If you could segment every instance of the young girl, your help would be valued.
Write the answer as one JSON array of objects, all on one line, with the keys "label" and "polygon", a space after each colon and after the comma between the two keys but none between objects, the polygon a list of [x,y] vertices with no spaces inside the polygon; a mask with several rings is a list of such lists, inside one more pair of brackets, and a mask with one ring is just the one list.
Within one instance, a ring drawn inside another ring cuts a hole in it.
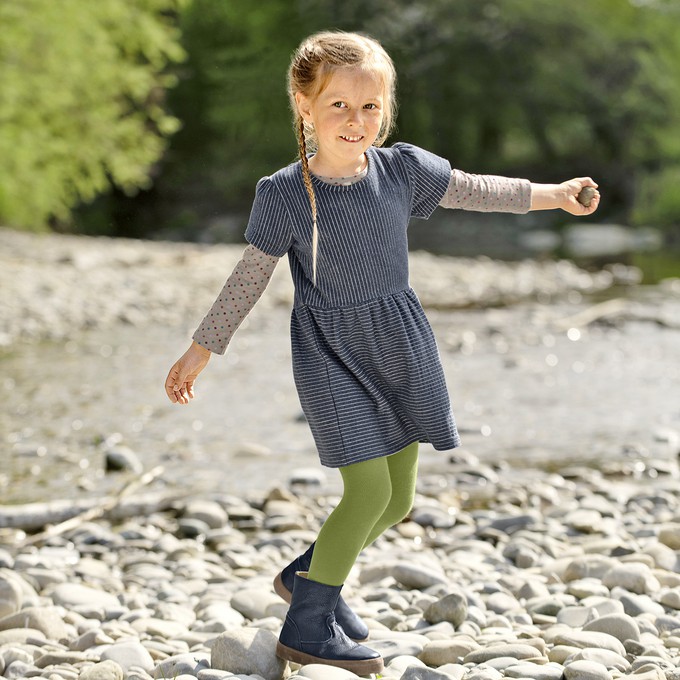
[{"label": "young girl", "polygon": [[379,43],[365,35],[326,31],[309,37],[297,49],[289,69],[288,86],[299,146],[300,160],[259,181],[245,237],[249,244],[217,300],[193,336],[193,344],[171,369],[164,386],[172,403],[187,404],[194,396],[194,382],[213,352],[223,354],[235,330],[263,292],[280,257],[287,253],[296,290],[290,327],[295,384],[323,465],[340,468],[344,495],[322,527],[315,543],[275,578],[274,590],[291,603],[276,651],[281,658],[303,664],[325,662],[363,675],[383,670],[381,655],[359,643],[368,637],[368,628],[340,597],[341,588],[360,551],[410,512],[415,492],[419,442],[429,442],[440,451],[460,445],[434,337],[408,278],[407,225],[411,217],[427,219],[437,207],[521,213],[531,210],[560,208],[574,215],[589,215],[598,208],[598,192],[587,208],[576,201],[581,188],[598,186],[589,178],[574,179],[557,185],[533,184],[526,180],[467,174],[451,168],[447,160],[407,143],[380,148],[392,129],[395,115],[395,71],[391,60]]}]

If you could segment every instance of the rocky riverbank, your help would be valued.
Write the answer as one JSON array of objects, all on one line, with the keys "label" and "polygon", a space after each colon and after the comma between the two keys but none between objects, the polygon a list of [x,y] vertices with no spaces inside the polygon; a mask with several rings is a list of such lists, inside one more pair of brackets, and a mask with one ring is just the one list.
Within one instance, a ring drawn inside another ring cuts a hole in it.
[{"label": "rocky riverbank", "polygon": [[[369,645],[382,653],[386,667],[382,678],[393,680],[500,680],[506,678],[541,680],[607,680],[628,676],[633,680],[677,680],[680,676],[680,480],[676,459],[648,460],[643,472],[634,455],[604,469],[565,466],[554,473],[517,471],[505,466],[489,467],[470,455],[452,455],[437,474],[423,475],[412,515],[363,552],[345,588],[345,597],[370,626]],[[274,575],[309,544],[337,497],[327,496],[318,478],[292,473],[286,485],[242,497],[218,495],[176,501],[171,508],[141,516],[81,523],[37,542],[14,527],[10,513],[0,512],[4,548],[0,549],[0,676],[9,680],[37,677],[54,680],[147,680],[151,678],[273,680],[295,677],[313,680],[349,680],[357,676],[325,666],[290,667],[275,657],[275,644],[287,607],[270,588]]]},{"label": "rocky riverbank", "polygon": [[[200,381],[197,400],[187,409],[170,405],[161,391],[164,376],[240,254],[240,248],[29,235],[0,230],[0,326],[5,407],[1,409],[0,528],[0,679],[93,680],[201,679],[282,680],[351,680],[355,676],[326,666],[293,667],[277,661],[273,649],[287,608],[270,587],[275,573],[309,545],[339,496],[337,475],[320,467],[291,382],[287,336],[291,288],[285,263],[224,358],[213,360]],[[387,680],[610,680],[680,680],[680,400],[680,298],[677,281],[601,303],[591,296],[637,279],[627,267],[589,274],[568,263],[506,263],[413,254],[412,278],[435,329],[465,448],[446,453],[422,447],[417,500],[410,516],[362,554],[344,589],[345,597],[370,625],[370,644],[384,655]]]},{"label": "rocky riverbank", "polygon": [[[0,229],[0,347],[16,343],[49,339],[67,340],[78,336],[85,329],[107,329],[121,324],[158,327],[179,326],[188,322],[197,325],[241,255],[244,246],[226,245],[204,246],[193,244],[50,235],[36,235]],[[426,308],[451,309],[500,305],[535,299],[545,302],[562,299],[570,293],[587,294],[604,290],[619,282],[635,282],[636,271],[622,266],[590,274],[567,261],[505,263],[484,258],[442,258],[420,252],[413,254],[411,264],[412,282]],[[258,307],[291,306],[293,290],[286,262],[278,266],[267,293],[258,303]]]}]

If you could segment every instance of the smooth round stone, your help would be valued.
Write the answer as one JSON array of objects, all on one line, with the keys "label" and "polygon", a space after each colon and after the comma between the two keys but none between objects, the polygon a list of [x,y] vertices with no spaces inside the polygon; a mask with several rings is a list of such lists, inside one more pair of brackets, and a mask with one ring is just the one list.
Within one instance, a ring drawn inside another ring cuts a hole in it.
[{"label": "smooth round stone", "polygon": [[339,668],[332,667],[324,664],[311,664],[303,666],[298,670],[297,677],[309,680],[358,680],[359,676],[349,671]]},{"label": "smooth round stone", "polygon": [[[674,680],[674,673],[680,673],[680,671],[673,669],[664,669],[651,667],[646,670],[639,670],[629,677],[635,680]],[[675,675],[675,679],[679,676]]]},{"label": "smooth round stone", "polygon": [[25,678],[32,677],[41,672],[31,663],[28,663],[18,660],[11,664],[7,665],[4,671],[4,677],[8,680],[24,680]]},{"label": "smooth round stone", "polygon": [[174,678],[182,674],[188,674],[192,677],[196,677],[197,673],[201,670],[210,667],[210,653],[185,653],[172,656],[161,661],[155,668],[153,672],[153,677],[159,679]]},{"label": "smooth round stone", "polygon": [[451,592],[428,606],[423,615],[424,619],[431,624],[435,624],[443,622],[449,622],[455,627],[459,626],[467,617],[468,609],[467,600],[464,594],[459,592]]},{"label": "smooth round stone", "polygon": [[132,622],[132,627],[140,633],[147,634],[151,636],[158,636],[164,638],[173,638],[178,637],[187,632],[187,626],[179,622],[160,619],[151,617],[152,618],[141,618]]},{"label": "smooth round stone", "polygon": [[564,672],[564,678],[567,680],[611,680],[611,675],[607,667],[600,663],[584,660],[578,660],[565,667]]},{"label": "smooth round stone", "polygon": [[413,522],[421,527],[432,527],[436,529],[447,529],[453,527],[456,522],[456,516],[449,513],[448,509],[435,507],[422,507],[424,508],[415,509],[411,512],[410,517]]},{"label": "smooth round stone", "polygon": [[327,480],[326,474],[322,471],[315,468],[297,468],[289,475],[288,480],[289,486],[300,485],[315,487],[321,486],[325,484]]},{"label": "smooth round stone", "polygon": [[631,639],[636,641],[640,639],[640,630],[635,620],[626,614],[611,614],[596,619],[587,623],[583,627],[583,631],[596,631],[609,634],[620,640],[622,643],[626,640]]},{"label": "smooth round stone", "polygon": [[650,614],[656,616],[662,616],[665,612],[663,606],[653,600],[647,595],[638,595],[619,588],[612,590],[612,596],[619,600],[623,605],[625,613],[635,618],[643,614]]},{"label": "smooth round stone", "polygon": [[228,631],[217,637],[213,644],[211,652],[211,666],[217,669],[228,670],[236,674],[259,674],[266,680],[279,680],[283,675],[287,663],[276,656],[277,636],[269,631],[251,628],[242,628],[236,630]]},{"label": "smooth round stone", "polygon": [[26,644],[29,640],[33,641],[33,644],[37,644],[46,640],[46,637],[43,632],[36,629],[28,628],[13,628],[1,631],[0,632],[0,646],[16,644]]},{"label": "smooth round stone", "polygon": [[182,514],[185,518],[198,520],[203,522],[213,529],[221,528],[227,524],[228,516],[223,507],[218,503],[214,501],[204,500],[193,500],[187,503]]},{"label": "smooth round stone", "polygon": [[196,538],[207,535],[209,533],[210,529],[209,525],[205,522],[199,519],[183,517],[184,518],[179,519],[177,524],[178,528],[178,535],[183,538]]},{"label": "smooth round stone", "polygon": [[21,608],[22,600],[22,591],[15,579],[17,577],[6,577],[0,574],[0,619],[16,612]]},{"label": "smooth round stone", "polygon": [[65,583],[55,586],[51,594],[51,597],[54,603],[68,608],[78,607],[83,605],[93,608],[100,608],[104,609],[118,607],[120,606],[120,602],[115,595],[91,587],[76,583]]},{"label": "smooth round stone", "polygon": [[609,650],[590,648],[585,648],[576,652],[565,660],[563,665],[567,665],[575,661],[583,660],[599,662],[609,669],[615,669],[623,673],[627,672],[631,664],[626,658]]},{"label": "smooth round stone", "polygon": [[666,590],[660,594],[659,598],[659,602],[663,605],[676,610],[680,610],[680,588],[672,588]]},{"label": "smooth round stone", "polygon": [[512,643],[508,644],[496,644],[473,651],[466,655],[463,661],[466,664],[470,663],[479,664],[500,657],[511,657],[515,659],[529,659],[544,658],[536,648],[530,645],[518,643]]},{"label": "smooth round stone", "polygon": [[242,614],[231,607],[229,603],[223,601],[221,602],[213,602],[197,610],[196,614],[198,619],[203,622],[216,621],[222,624],[225,628],[225,630],[243,625],[245,620]]},{"label": "smooth round stone", "polygon": [[84,652],[70,651],[49,651],[33,661],[37,668],[45,668],[49,666],[62,664],[71,665],[84,662],[89,658]]},{"label": "smooth round stone", "polygon": [[236,676],[230,672],[216,669],[203,669],[198,672],[196,676],[198,680],[235,680]]},{"label": "smooth round stone", "polygon": [[399,677],[409,667],[413,666],[424,667],[425,665],[423,661],[411,655],[403,655],[392,658],[386,666],[386,671]]},{"label": "smooth round stone", "polygon": [[616,653],[622,656],[626,654],[623,644],[615,637],[606,633],[594,631],[593,632],[581,631],[576,630],[572,631],[565,630],[560,632],[556,635],[554,640],[555,644],[572,646],[582,648],[586,648],[591,647],[601,649],[607,649]]},{"label": "smooth round stone", "polygon": [[154,667],[154,661],[146,648],[137,640],[126,640],[121,642],[117,642],[109,647],[103,650],[100,656],[102,661],[110,660],[115,662],[125,671],[134,666],[139,667],[148,672],[152,671]]},{"label": "smooth round stone", "polygon": [[598,555],[585,555],[574,559],[567,565],[564,573],[563,580],[568,582],[585,578],[592,578],[601,579],[617,562],[613,559],[609,557]]},{"label": "smooth round stone", "polygon": [[597,612],[594,608],[579,606],[573,606],[571,607],[565,607],[557,613],[556,622],[559,624],[563,624],[573,628],[580,628],[590,621],[597,617]]},{"label": "smooth round stone", "polygon": [[499,680],[504,677],[502,672],[494,668],[481,666],[481,667],[474,668],[465,675],[465,680]]},{"label": "smooth round stone", "polygon": [[592,578],[585,578],[572,581],[567,584],[566,592],[581,600],[593,596],[598,596],[607,597],[609,594],[609,589],[601,583],[598,579]]},{"label": "smooth round stone", "polygon": [[389,664],[391,660],[399,656],[412,656],[419,657],[425,646],[429,641],[423,636],[397,631],[388,631],[389,638],[385,632],[381,632],[380,638],[376,640],[376,631],[371,631],[371,638],[367,646],[382,655],[385,664]]},{"label": "smooth round stone", "polygon": [[123,680],[124,676],[123,669],[115,662],[111,660],[108,660],[94,664],[95,665],[85,669],[80,673],[78,680]]},{"label": "smooth round stone", "polygon": [[69,637],[69,628],[64,622],[61,617],[61,612],[60,608],[47,606],[48,607],[29,607],[4,618],[0,620],[0,630],[4,630],[16,628],[32,628],[41,631],[47,639],[57,641]]},{"label": "smooth round stone", "polygon": [[579,652],[579,648],[574,646],[560,645],[554,645],[548,652],[548,658],[550,662],[552,662],[563,665],[566,659]]},{"label": "smooth round stone", "polygon": [[419,659],[429,666],[437,667],[449,663],[456,663],[463,659],[466,655],[475,650],[479,649],[479,645],[475,641],[467,639],[454,639],[449,639],[435,640],[427,643],[425,647],[419,656]]},{"label": "smooth round stone", "polygon": [[624,613],[624,607],[620,601],[609,597],[593,596],[580,601],[582,606],[591,608],[596,611],[599,616],[603,616],[611,614],[615,614]]},{"label": "smooth round stone", "polygon": [[8,667],[15,662],[19,661],[26,664],[34,665],[34,656],[29,645],[24,648],[20,647],[13,647],[1,651],[0,656],[3,660],[6,666]]},{"label": "smooth round stone", "polygon": [[521,662],[510,666],[504,670],[504,676],[512,678],[528,678],[532,680],[560,680],[563,675],[564,669],[562,665],[554,663],[540,664]]},{"label": "smooth round stone", "polygon": [[563,521],[565,525],[583,533],[592,533],[598,531],[602,523],[603,519],[601,514],[595,510],[581,509],[577,509],[566,514]]},{"label": "smooth round stone", "polygon": [[231,607],[248,619],[252,620],[264,618],[268,615],[268,607],[281,604],[281,598],[277,595],[261,587],[259,588],[246,588],[237,592],[231,599]]},{"label": "smooth round stone", "polygon": [[143,465],[135,452],[127,446],[121,445],[109,448],[105,452],[105,467],[106,471],[123,471],[128,470],[137,474],[142,473],[144,469]]},{"label": "smooth round stone", "polygon": [[678,558],[675,551],[662,543],[657,543],[652,545],[645,547],[644,552],[652,557],[655,568],[666,570],[670,572],[676,572]]},{"label": "smooth round stone", "polygon": [[662,526],[659,532],[658,537],[659,542],[667,546],[673,550],[680,550],[680,523],[670,523]]},{"label": "smooth round stone", "polygon": [[448,583],[444,573],[433,568],[421,565],[403,562],[399,562],[390,569],[392,577],[399,583],[405,587],[411,589],[423,590],[431,586]]},{"label": "smooth round stone", "polygon": [[505,612],[519,608],[519,603],[513,595],[499,591],[491,594],[487,597],[485,602],[487,609],[498,614],[504,614]]},{"label": "smooth round stone", "polygon": [[668,632],[675,631],[680,629],[680,620],[677,616],[673,616],[664,614],[656,617],[654,623],[659,632]]},{"label": "smooth round stone", "polygon": [[417,666],[408,666],[398,680],[451,680],[451,676],[445,673],[435,669]]},{"label": "smooth round stone", "polygon": [[611,589],[615,587],[619,587],[636,594],[653,593],[659,590],[660,584],[647,565],[639,562],[625,563],[614,566],[603,575],[602,580],[603,585]]}]

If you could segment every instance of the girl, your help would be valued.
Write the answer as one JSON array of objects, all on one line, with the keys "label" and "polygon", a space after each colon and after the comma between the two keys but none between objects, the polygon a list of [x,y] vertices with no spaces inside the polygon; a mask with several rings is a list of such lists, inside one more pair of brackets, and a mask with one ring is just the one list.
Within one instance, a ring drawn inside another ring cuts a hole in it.
[{"label": "girl", "polygon": [[322,527],[315,543],[275,578],[274,590],[291,604],[276,647],[279,657],[302,664],[327,663],[362,675],[383,670],[381,655],[359,643],[368,637],[368,628],[340,597],[341,587],[361,550],[409,513],[415,492],[419,442],[429,442],[440,451],[460,445],[435,341],[419,301],[408,282],[407,227],[410,217],[428,218],[437,206],[473,210],[523,213],[531,210],[561,208],[576,216],[594,213],[600,200],[597,191],[588,208],[576,201],[581,188],[598,186],[589,178],[574,179],[557,185],[532,184],[527,180],[471,175],[452,169],[447,160],[407,143],[380,149],[392,128],[395,115],[395,73],[392,61],[378,42],[362,34],[326,32],[311,36],[298,47],[288,71],[288,89],[299,146],[300,160],[259,181],[245,237],[249,244],[217,300],[193,336],[193,344],[171,369],[164,386],[172,403],[187,404],[194,396],[194,382],[213,352],[223,354],[234,332],[262,293],[279,258],[287,253],[296,290],[291,321],[293,368],[297,390],[324,466],[340,468],[344,495]]}]

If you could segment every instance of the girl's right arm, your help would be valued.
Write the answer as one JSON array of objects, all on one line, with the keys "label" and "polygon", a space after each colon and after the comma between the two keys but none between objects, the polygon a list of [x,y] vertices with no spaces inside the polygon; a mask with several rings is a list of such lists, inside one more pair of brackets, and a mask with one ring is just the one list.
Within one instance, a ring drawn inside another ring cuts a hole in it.
[{"label": "girl's right arm", "polygon": [[166,394],[173,403],[187,404],[194,397],[193,386],[198,374],[205,368],[212,353],[224,354],[233,335],[263,293],[280,258],[268,255],[253,246],[249,245],[226,282],[220,294],[194,334],[192,344],[182,357],[172,367],[166,379],[165,386]]}]

